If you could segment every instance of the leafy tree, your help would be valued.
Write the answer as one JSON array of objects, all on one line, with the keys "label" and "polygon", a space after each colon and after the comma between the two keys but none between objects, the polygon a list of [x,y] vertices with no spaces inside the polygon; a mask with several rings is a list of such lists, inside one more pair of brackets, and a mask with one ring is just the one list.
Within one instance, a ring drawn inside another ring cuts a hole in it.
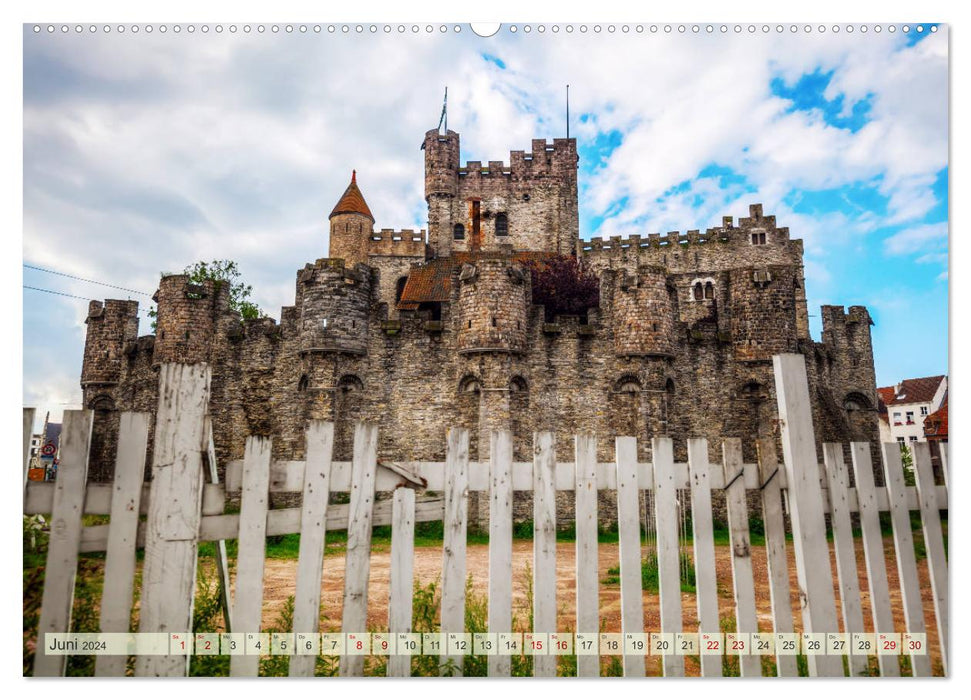
[{"label": "leafy tree", "polygon": [[[257,319],[265,315],[258,305],[249,300],[252,292],[252,286],[243,282],[236,262],[231,260],[214,260],[210,262],[201,261],[186,267],[182,272],[189,276],[190,283],[201,284],[208,279],[220,283],[227,283],[229,287],[230,308],[238,312],[244,320]],[[157,316],[157,310],[154,306],[148,311],[148,315],[151,319],[152,329],[156,330]]]},{"label": "leafy tree", "polygon": [[585,317],[588,309],[598,307],[600,302],[600,292],[599,279],[582,265],[574,256],[558,255],[541,260],[528,262],[532,279],[532,299],[534,304],[542,304],[545,308],[546,320],[551,321],[558,315],[574,315]]}]

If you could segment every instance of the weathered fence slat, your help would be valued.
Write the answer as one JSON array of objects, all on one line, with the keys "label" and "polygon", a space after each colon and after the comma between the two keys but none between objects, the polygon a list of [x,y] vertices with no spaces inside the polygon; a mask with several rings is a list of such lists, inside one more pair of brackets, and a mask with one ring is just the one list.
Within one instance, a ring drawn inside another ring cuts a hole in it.
[{"label": "weathered fence slat", "polygon": [[[798,583],[801,592],[803,631],[825,633],[838,629],[832,573],[823,508],[823,496],[821,492],[809,393],[804,357],[799,354],[782,354],[773,357],[779,419],[786,470]],[[839,676],[843,675],[842,658],[835,656],[809,655],[807,659],[810,675]]]},{"label": "weathered fence slat", "polygon": [[[412,615],[415,519],[415,490],[405,487],[400,487],[393,492],[393,504],[389,609],[389,631],[393,637],[396,633],[411,632]],[[389,656],[387,664],[387,675],[395,677],[410,677],[411,656],[399,654]]]},{"label": "weathered fence slat", "polygon": [[[652,456],[654,468],[655,496],[655,515],[656,521],[661,633],[682,633],[681,569],[678,527],[678,495],[674,473],[673,444],[671,438],[653,438],[652,443]],[[684,655],[667,654],[661,658],[664,676],[685,676]]]},{"label": "weathered fence slat", "polygon": [[[758,467],[762,505],[770,596],[774,631],[778,633],[792,633],[794,629],[790,590],[789,570],[786,549],[786,536],[780,484],[784,467],[778,464],[774,438],[763,438],[758,441],[759,462]],[[785,654],[776,654],[777,676],[782,677],[798,677],[796,656]]]},{"label": "weathered fence slat", "polygon": [[[554,477],[555,464],[554,435],[548,431],[534,434],[534,457],[533,480],[534,506],[533,560],[533,631],[547,634],[556,632],[556,499]],[[557,657],[550,648],[549,654],[534,656],[533,671],[535,677],[552,677],[556,675]]]},{"label": "weathered fence slat", "polygon": [[[598,510],[596,480],[596,436],[588,434],[575,436],[575,489],[576,509],[575,513],[576,551],[575,561],[576,575],[576,632],[596,635],[599,631],[599,568],[598,545]],[[599,655],[577,655],[577,672],[579,677],[598,677],[600,668]]]},{"label": "weathered fence slat", "polygon": [[[696,599],[699,624],[698,632],[720,632],[711,497],[707,439],[689,439],[687,445],[690,476],[690,488],[696,587]],[[702,655],[700,659],[702,677],[722,677],[722,662],[720,657],[713,655]]]},{"label": "weathered fence slat", "polygon": [[[469,436],[467,428],[450,428],[447,434],[447,442],[443,526],[443,551],[441,617],[440,629],[444,633],[465,631],[465,599],[468,502]],[[459,655],[445,657],[443,653],[443,662],[450,658],[455,667],[461,670],[463,657]]]},{"label": "weathered fence slat", "polygon": [[[272,439],[267,437],[250,436],[246,441],[242,490],[240,506],[240,528],[238,543],[234,617],[239,633],[256,633],[260,632],[263,603],[267,513],[269,504],[268,478]],[[230,656],[230,675],[235,676],[258,676],[260,656],[255,654]]]},{"label": "weathered fence slat", "polygon": [[[924,633],[925,627],[920,585],[917,572],[910,513],[906,505],[904,489],[904,477],[900,449],[898,443],[884,443],[882,452],[885,478],[891,504],[891,518],[895,548],[895,553],[907,632]],[[910,654],[911,662],[914,676],[931,676],[930,657],[925,650],[918,654]]]},{"label": "weathered fence slat", "polygon": [[[317,634],[319,628],[322,578],[329,496],[329,484],[333,445],[334,427],[333,423],[315,420],[308,425],[306,439],[307,468],[303,490],[300,537],[293,619],[293,632]],[[290,677],[306,677],[314,675],[316,659],[313,655],[299,654],[290,658],[289,673]]]},{"label": "weathered fence slat", "polygon": [[35,676],[59,676],[65,673],[67,656],[45,655],[46,644],[43,636],[47,633],[69,632],[70,628],[81,531],[83,506],[84,486],[87,477],[88,455],[91,435],[92,411],[66,410],[63,416],[63,430],[61,438],[61,453],[53,499],[53,506],[40,615],[38,624],[34,671]]},{"label": "weathered fence slat", "polygon": [[[232,608],[229,565],[226,544],[226,540],[219,540],[215,542],[216,552],[216,562],[220,600],[224,618],[224,625],[226,632],[232,632]],[[208,473],[210,485],[215,486],[219,484],[219,479],[211,417],[207,414],[204,429],[205,442],[204,446],[208,465]],[[205,505],[206,491],[204,487],[204,503],[203,512],[207,511]],[[218,512],[222,512],[224,504]]]},{"label": "weathered fence slat", "polygon": [[25,500],[27,490],[29,466],[30,462],[30,444],[33,431],[33,425],[35,417],[35,408],[25,408],[23,410],[23,490]]},{"label": "weathered fence slat", "polygon": [[[366,623],[372,525],[372,512],[375,496],[375,484],[377,468],[377,425],[368,423],[358,423],[355,429],[354,442],[352,486],[350,501],[345,564],[345,581],[342,620],[342,630],[346,633],[367,633]],[[362,676],[364,656],[345,655],[340,658],[340,676]]]},{"label": "weathered fence slat", "polygon": [[[136,541],[146,457],[150,414],[125,412],[120,415],[117,452],[113,484],[113,494],[104,573],[104,580],[99,628],[102,633],[124,633],[130,630],[136,560]],[[95,659],[95,676],[125,676],[127,656],[110,656],[98,655]]]},{"label": "weathered fence slat", "polygon": [[[894,631],[894,626],[887,574],[882,535],[877,504],[877,490],[874,483],[873,469],[869,443],[853,442],[851,446],[851,458],[859,505],[859,515],[867,573],[870,603],[873,621],[873,629],[877,633]],[[895,677],[900,675],[899,657],[888,655],[878,655],[877,659],[881,675]]]},{"label": "weathered fence slat", "polygon": [[[512,441],[510,431],[500,430],[492,433],[490,439],[490,478],[491,482],[489,520],[489,577],[488,630],[493,633],[507,633],[512,631],[512,508],[513,494],[511,474],[512,458]],[[509,676],[511,672],[511,657],[505,653],[488,657],[488,676]]]},{"label": "weathered fence slat", "polygon": [[[160,368],[158,409],[156,415],[150,496],[139,615],[139,631],[144,633],[183,632],[190,631],[196,580],[197,554],[204,475],[201,450],[206,412],[209,401],[211,370],[205,363],[190,365],[167,363]],[[186,653],[161,656],[141,656],[136,659],[136,676],[184,676],[188,673],[189,655],[187,647]]]},{"label": "weathered fence slat", "polygon": [[[743,468],[741,440],[737,438],[728,438],[723,441],[723,471],[726,485],[725,494],[728,521],[731,539],[732,571],[737,632],[752,634],[758,631],[754,589],[754,580],[751,555],[751,545],[745,486],[742,472]],[[761,665],[759,657],[751,653],[751,648],[747,648],[747,653],[739,655],[740,673],[742,677],[756,677],[761,675]]]},{"label": "weathered fence slat", "polygon": [[[632,437],[616,437],[617,510],[621,588],[622,633],[641,634],[644,630],[641,575],[641,549],[639,525],[639,502],[637,484],[637,440]],[[624,677],[643,677],[645,673],[645,657],[641,655],[623,655]]]},{"label": "weathered fence slat", "polygon": [[949,487],[949,474],[948,451],[948,442],[944,442],[939,445],[939,450],[941,465],[941,471],[945,488]]},{"label": "weathered fence slat", "polygon": [[[842,444],[824,443],[823,448],[832,514],[831,520],[841,600],[841,609],[843,620],[843,631],[850,634],[864,631],[862,608],[856,560],[856,555],[848,499],[848,473],[843,456]],[[866,675],[867,669],[867,656],[850,653],[848,660],[851,677]]]},{"label": "weathered fence slat", "polygon": [[923,536],[927,557],[933,597],[944,674],[948,674],[948,631],[949,609],[948,566],[943,544],[943,537],[940,516],[941,506],[937,498],[929,447],[926,443],[917,442],[911,444],[920,504]]}]

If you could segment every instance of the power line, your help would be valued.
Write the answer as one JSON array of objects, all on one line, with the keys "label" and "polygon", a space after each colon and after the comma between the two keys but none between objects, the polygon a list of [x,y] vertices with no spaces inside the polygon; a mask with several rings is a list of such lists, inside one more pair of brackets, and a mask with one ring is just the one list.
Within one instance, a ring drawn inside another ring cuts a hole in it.
[{"label": "power line", "polygon": [[23,267],[30,269],[64,277],[88,283],[91,283],[149,297],[154,296],[144,292],[123,287],[100,281],[83,278],[70,274],[36,266],[25,263],[23,263]]},{"label": "power line", "polygon": [[[58,291],[40,288],[27,285],[22,285],[24,289],[42,292],[86,301],[97,301],[89,298],[66,293]],[[139,311],[139,314],[148,313],[148,309],[143,309]]]}]

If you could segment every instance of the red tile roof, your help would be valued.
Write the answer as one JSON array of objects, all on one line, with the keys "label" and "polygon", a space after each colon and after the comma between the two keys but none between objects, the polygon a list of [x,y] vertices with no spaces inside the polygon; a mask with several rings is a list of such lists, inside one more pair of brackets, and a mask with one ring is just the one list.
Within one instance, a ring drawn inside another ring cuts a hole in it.
[{"label": "red tile roof", "polygon": [[344,193],[331,213],[329,218],[339,214],[343,214],[354,213],[363,215],[369,218],[373,223],[375,220],[356,182],[356,169],[352,173],[351,181]]},{"label": "red tile roof", "polygon": [[924,435],[929,440],[948,440],[948,396],[946,392],[941,405],[938,410],[928,416],[924,420]]},{"label": "red tile roof", "polygon": [[522,262],[531,261],[539,261],[558,255],[554,253],[539,251],[522,251],[514,253],[457,252],[447,257],[438,258],[412,268],[396,308],[404,310],[415,310],[421,302],[446,302],[450,300],[452,271],[458,266],[476,259],[485,259],[506,258]]},{"label": "red tile roof", "polygon": [[937,376],[902,380],[899,391],[894,387],[888,387],[878,388],[879,395],[887,406],[901,404],[926,403],[931,402],[945,376]]}]

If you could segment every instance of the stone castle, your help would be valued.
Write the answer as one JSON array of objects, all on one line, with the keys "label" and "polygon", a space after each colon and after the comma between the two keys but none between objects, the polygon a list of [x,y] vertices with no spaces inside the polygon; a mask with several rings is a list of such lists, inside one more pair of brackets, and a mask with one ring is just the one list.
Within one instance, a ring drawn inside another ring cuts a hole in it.
[{"label": "stone castle", "polygon": [[[120,410],[156,411],[159,365],[166,362],[207,362],[212,370],[211,412],[218,463],[242,458],[247,434],[271,434],[276,459],[303,459],[306,421],[323,418],[335,422],[335,459],[350,459],[354,424],[361,419],[379,423],[380,458],[443,461],[448,426],[470,428],[472,458],[488,458],[489,431],[500,426],[513,431],[515,460],[530,461],[533,431],[554,430],[559,461],[573,461],[573,434],[582,431],[596,432],[600,460],[611,461],[615,435],[635,435],[644,458],[649,460],[651,436],[675,437],[676,458],[683,460],[686,437],[708,437],[714,460],[722,437],[742,437],[747,460],[754,460],[754,437],[772,434],[776,414],[772,354],[801,352],[806,359],[817,437],[821,440],[877,440],[877,401],[869,315],[863,306],[823,306],[821,343],[810,339],[801,242],[754,204],[745,218],[702,231],[581,240],[579,228],[576,139],[534,140],[530,151],[512,151],[508,161],[460,163],[459,133],[431,130],[423,140],[428,231],[379,229],[354,176],[330,215],[330,253],[297,271],[294,305],[282,308],[280,317],[243,321],[231,308],[225,283],[191,284],[185,275],[163,276],[157,289],[157,334],[138,336],[137,301],[110,300],[90,303],[81,382],[85,406],[96,411],[90,474],[96,479],[110,478]],[[599,305],[580,316],[547,317],[545,309],[532,303],[532,270],[548,259],[573,255],[600,280]]]}]

